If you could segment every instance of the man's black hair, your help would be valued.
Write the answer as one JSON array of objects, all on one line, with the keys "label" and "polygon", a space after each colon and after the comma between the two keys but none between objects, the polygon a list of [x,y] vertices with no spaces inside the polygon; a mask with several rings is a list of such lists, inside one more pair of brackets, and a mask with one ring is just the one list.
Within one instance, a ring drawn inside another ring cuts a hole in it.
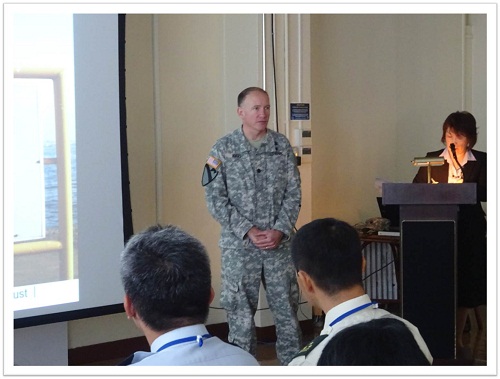
[{"label": "man's black hair", "polygon": [[209,258],[205,248],[197,239],[175,226],[170,225],[164,226],[157,225],[149,228],[144,231],[133,236],[127,243],[121,257],[121,276],[125,292],[143,321],[153,330],[162,331],[205,322],[208,316],[211,290],[211,275]]},{"label": "man's black hair", "polygon": [[317,286],[329,294],[334,294],[341,290],[350,288],[356,285],[362,285],[362,260],[361,245],[358,233],[353,227],[345,222],[332,218],[324,218],[315,220],[303,226],[299,229],[292,242],[292,258],[297,271],[301,270],[307,273],[315,282]]}]

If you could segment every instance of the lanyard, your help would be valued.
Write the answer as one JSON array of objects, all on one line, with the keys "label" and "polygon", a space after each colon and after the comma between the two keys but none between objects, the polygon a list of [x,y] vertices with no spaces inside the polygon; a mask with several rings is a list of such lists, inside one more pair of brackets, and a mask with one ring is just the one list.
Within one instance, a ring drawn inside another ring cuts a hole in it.
[{"label": "lanyard", "polygon": [[350,310],[351,311],[346,312],[338,317],[332,321],[329,325],[331,327],[350,315],[368,307],[371,305],[377,306],[377,303],[371,302],[362,305]]},{"label": "lanyard", "polygon": [[211,337],[213,337],[209,334],[205,334],[205,335],[201,336],[203,335],[192,336],[172,341],[169,342],[160,347],[157,351],[158,352],[167,348],[171,346],[186,342],[196,341],[200,348],[203,344],[203,339],[207,339]]}]

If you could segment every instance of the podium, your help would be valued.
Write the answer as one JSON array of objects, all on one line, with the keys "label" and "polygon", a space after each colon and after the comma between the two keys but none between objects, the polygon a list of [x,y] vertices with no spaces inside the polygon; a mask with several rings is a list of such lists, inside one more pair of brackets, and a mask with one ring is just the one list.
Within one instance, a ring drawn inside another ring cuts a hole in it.
[{"label": "podium", "polygon": [[382,187],[382,203],[399,205],[400,211],[401,250],[400,269],[400,286],[401,316],[417,326],[431,353],[435,359],[456,359],[455,333],[456,293],[456,279],[457,225],[459,204],[476,204],[476,183],[451,184],[403,183],[384,183]]}]

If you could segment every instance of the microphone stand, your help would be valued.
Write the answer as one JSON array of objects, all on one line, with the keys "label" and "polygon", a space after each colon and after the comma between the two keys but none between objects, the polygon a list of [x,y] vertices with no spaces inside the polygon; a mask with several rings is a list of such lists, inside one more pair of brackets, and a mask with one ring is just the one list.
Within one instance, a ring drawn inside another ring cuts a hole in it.
[{"label": "microphone stand", "polygon": [[452,155],[454,159],[458,165],[462,173],[462,179],[463,177],[463,167],[460,163],[457,157],[456,152],[455,146],[454,143],[451,143],[450,146],[450,150],[451,148]]}]

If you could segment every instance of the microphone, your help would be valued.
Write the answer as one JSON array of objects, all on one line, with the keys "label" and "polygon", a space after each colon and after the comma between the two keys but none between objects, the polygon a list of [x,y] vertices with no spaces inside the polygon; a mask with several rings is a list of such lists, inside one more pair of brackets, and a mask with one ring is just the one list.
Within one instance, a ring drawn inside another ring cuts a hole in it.
[{"label": "microphone", "polygon": [[462,171],[463,173],[463,168],[459,161],[458,160],[456,153],[455,144],[451,142],[450,147],[453,157]]}]

